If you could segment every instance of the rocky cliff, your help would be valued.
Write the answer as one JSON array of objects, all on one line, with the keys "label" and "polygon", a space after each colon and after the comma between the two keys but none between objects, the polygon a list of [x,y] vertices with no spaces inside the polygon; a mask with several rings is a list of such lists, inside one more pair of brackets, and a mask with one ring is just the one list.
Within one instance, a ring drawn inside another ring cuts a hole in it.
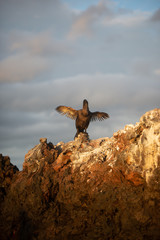
[{"label": "rocky cliff", "polygon": [[123,129],[115,133],[112,138],[105,138],[94,140],[90,140],[88,134],[81,134],[73,141],[66,143],[61,142],[56,145],[47,142],[45,138],[40,139],[40,143],[28,152],[25,157],[22,171],[18,171],[18,169],[10,163],[9,158],[0,156],[0,193],[1,200],[0,209],[1,213],[0,218],[0,239],[33,240],[31,239],[62,240],[136,240],[150,239],[155,240],[160,240],[160,109],[155,109],[144,114],[136,125],[128,125]]}]

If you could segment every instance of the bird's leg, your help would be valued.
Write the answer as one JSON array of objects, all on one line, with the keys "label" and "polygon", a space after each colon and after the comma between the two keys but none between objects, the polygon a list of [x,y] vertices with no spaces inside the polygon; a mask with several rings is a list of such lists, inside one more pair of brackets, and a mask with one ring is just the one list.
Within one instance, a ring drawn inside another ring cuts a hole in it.
[{"label": "bird's leg", "polygon": [[77,136],[78,138],[78,135],[80,132],[78,128],[77,131],[75,135],[74,140]]}]

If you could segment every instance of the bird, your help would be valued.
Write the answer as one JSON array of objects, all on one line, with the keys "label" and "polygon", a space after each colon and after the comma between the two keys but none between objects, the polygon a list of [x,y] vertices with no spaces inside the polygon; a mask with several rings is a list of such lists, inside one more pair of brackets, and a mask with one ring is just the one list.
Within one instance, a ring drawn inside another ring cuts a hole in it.
[{"label": "bird", "polygon": [[83,108],[79,110],[76,110],[73,108],[65,106],[58,106],[56,109],[56,111],[63,115],[64,115],[74,120],[75,120],[75,124],[77,132],[76,133],[75,138],[79,136],[77,135],[81,132],[85,132],[86,134],[86,129],[87,129],[91,121],[99,120],[101,121],[105,119],[109,118],[109,114],[104,112],[100,112],[96,111],[97,112],[91,112],[89,109],[89,105],[87,100],[85,98],[83,101]]}]

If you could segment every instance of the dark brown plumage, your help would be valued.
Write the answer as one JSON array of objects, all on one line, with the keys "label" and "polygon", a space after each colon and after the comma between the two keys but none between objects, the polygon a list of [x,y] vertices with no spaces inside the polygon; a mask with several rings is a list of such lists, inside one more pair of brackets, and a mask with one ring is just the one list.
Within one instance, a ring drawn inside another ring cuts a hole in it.
[{"label": "dark brown plumage", "polygon": [[70,107],[62,106],[58,106],[56,109],[57,111],[63,115],[65,115],[70,118],[74,120],[75,120],[77,132],[75,136],[76,138],[80,132],[86,132],[87,127],[88,128],[90,121],[101,120],[99,121],[109,118],[109,116],[107,113],[103,112],[97,112],[99,111],[94,112],[90,112],[88,105],[88,101],[85,99],[83,102],[83,109],[77,110],[74,109]]}]

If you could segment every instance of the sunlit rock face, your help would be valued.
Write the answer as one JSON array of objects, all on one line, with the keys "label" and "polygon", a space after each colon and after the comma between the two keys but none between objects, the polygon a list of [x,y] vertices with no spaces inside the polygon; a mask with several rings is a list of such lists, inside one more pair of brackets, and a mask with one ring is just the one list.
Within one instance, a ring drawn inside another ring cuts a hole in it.
[{"label": "sunlit rock face", "polygon": [[139,122],[134,125],[127,125],[124,129],[114,133],[112,138],[103,138],[94,140],[90,140],[87,133],[82,133],[73,141],[67,143],[61,142],[56,145],[47,142],[47,138],[41,138],[40,143],[27,153],[23,165],[23,170],[19,172],[14,171],[14,177],[12,177],[1,203],[0,228],[0,239],[27,239],[70,240],[89,239],[125,240],[160,239],[160,109],[154,109],[141,117]]}]

